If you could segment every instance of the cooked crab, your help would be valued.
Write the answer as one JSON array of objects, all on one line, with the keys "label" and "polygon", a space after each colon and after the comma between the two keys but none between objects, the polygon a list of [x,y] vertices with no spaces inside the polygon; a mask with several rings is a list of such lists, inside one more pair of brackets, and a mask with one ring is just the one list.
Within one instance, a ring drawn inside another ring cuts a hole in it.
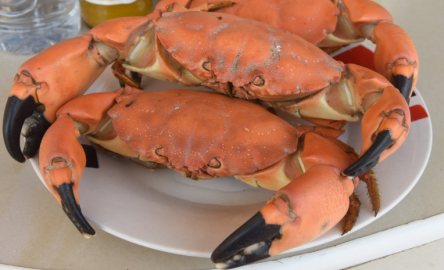
[{"label": "cooked crab", "polygon": [[[347,216],[344,232],[351,230],[359,210],[348,206],[356,203],[356,196],[352,193],[358,181],[341,175],[342,171],[358,158],[352,148],[335,138],[343,132],[332,129],[307,126],[293,126],[260,106],[244,100],[227,97],[216,93],[188,90],[172,90],[153,92],[146,92],[128,87],[113,92],[89,94],[72,100],[58,110],[56,120],[43,137],[39,158],[41,172],[47,187],[57,199],[70,219],[83,235],[88,236],[95,233],[81,213],[78,200],[78,192],[82,174],[85,167],[85,154],[77,138],[83,135],[95,145],[139,162],[158,163],[196,180],[225,176],[232,176],[251,185],[277,191],[261,210],[225,240],[212,254],[212,259],[219,268],[232,268],[265,258],[306,243],[323,234]],[[379,192],[374,192],[373,205],[377,207]],[[376,184],[373,180],[366,183],[375,190]]]},{"label": "cooked crab", "polygon": [[[233,0],[231,5],[224,6],[216,11],[263,22],[297,35],[328,52],[332,52],[343,46],[369,39],[376,45],[374,60],[376,70],[392,83],[408,101],[415,86],[418,77],[419,65],[418,56],[413,42],[407,32],[393,22],[393,18],[389,12],[380,5],[370,0],[248,0]],[[204,7],[208,4],[215,4],[216,0],[161,0],[156,8],[161,9],[173,3],[178,3],[185,7],[192,8]]]}]

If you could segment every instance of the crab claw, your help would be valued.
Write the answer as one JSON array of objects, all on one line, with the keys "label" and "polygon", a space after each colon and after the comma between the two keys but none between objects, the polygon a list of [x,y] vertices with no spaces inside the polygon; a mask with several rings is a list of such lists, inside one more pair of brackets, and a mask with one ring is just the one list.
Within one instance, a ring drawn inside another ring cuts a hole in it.
[{"label": "crab claw", "polygon": [[383,74],[386,78],[392,82],[394,86],[398,89],[408,104],[418,77],[419,63],[418,54],[412,41],[408,34],[400,27],[388,21],[380,21],[374,28],[371,35],[368,37],[377,45],[375,53],[375,67],[379,74]]},{"label": "crab claw", "polygon": [[307,243],[321,235],[337,224],[346,215],[350,202],[349,198],[353,192],[354,184],[352,180],[342,176],[338,168],[328,165],[315,165],[307,170],[305,174],[293,180],[287,185],[275,193],[261,210],[226,239],[212,253],[211,259],[216,263],[216,267],[224,269],[238,267],[267,257],[276,255],[290,249]]},{"label": "crab claw", "polygon": [[[405,140],[408,134],[410,127],[410,112],[406,98],[407,96],[400,95],[398,90],[389,84],[386,84],[382,78],[378,78],[379,74],[372,74],[368,70],[355,66],[349,65],[349,69],[353,75],[355,81],[359,83],[354,86],[363,98],[361,98],[360,105],[365,113],[362,119],[361,132],[363,141],[362,145],[361,154],[358,160],[344,170],[344,174],[352,178],[356,177],[367,171],[383,160],[399,148]],[[383,89],[382,94],[376,93],[373,89]],[[372,100],[372,96],[379,96],[376,100]]]},{"label": "crab claw", "polygon": [[[39,147],[43,135],[49,126],[55,119],[57,110],[68,101],[84,93],[110,62],[117,58],[117,51],[111,47],[103,44],[94,42],[92,35],[88,34],[83,36],[63,41],[49,48],[25,62],[20,68],[14,79],[12,88],[6,105],[3,122],[3,131],[4,139],[8,153],[16,160],[23,163],[25,159],[35,155]],[[20,146],[20,132],[26,140],[22,154]]]},{"label": "crab claw", "polygon": [[79,206],[78,199],[78,190],[82,173],[86,164],[86,157],[83,148],[77,139],[81,135],[73,120],[67,114],[61,114],[54,123],[48,130],[43,138],[39,155],[40,167],[41,172],[46,185],[62,207],[66,214],[79,231],[87,238],[95,234],[94,230],[89,224],[83,215]]}]

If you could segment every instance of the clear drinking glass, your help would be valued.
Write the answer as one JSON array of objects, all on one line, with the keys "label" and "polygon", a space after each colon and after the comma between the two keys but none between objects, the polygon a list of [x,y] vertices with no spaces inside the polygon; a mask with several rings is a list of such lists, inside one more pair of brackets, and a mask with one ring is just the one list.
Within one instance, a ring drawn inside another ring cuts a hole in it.
[{"label": "clear drinking glass", "polygon": [[19,54],[33,54],[38,53],[50,46],[65,39],[73,37],[77,35],[80,29],[80,12],[78,0],[0,0],[0,50],[13,52]]}]

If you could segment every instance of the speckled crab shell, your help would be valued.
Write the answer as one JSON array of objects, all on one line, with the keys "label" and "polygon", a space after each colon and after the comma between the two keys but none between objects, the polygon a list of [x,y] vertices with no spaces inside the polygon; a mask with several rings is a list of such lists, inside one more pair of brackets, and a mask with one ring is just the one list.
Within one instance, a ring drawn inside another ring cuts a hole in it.
[{"label": "speckled crab shell", "polygon": [[177,61],[195,76],[203,81],[203,85],[222,92],[221,85],[230,84],[224,94],[250,99],[259,99],[267,101],[290,100],[303,97],[339,81],[344,67],[343,63],[337,62],[315,46],[298,37],[287,32],[253,20],[245,19],[228,14],[208,12],[176,12],[174,13],[163,13],[161,17],[153,22],[157,37],[163,46],[172,56]]},{"label": "speckled crab shell", "polygon": [[[245,0],[234,0],[235,4],[227,8],[219,9],[218,12],[232,14],[241,17],[249,18],[269,24],[297,35],[314,44],[318,43],[326,37],[328,33],[332,33],[335,29],[337,24],[339,12],[336,1],[326,0],[291,0],[269,1]],[[209,0],[192,0],[189,6],[191,8],[207,3]]]},{"label": "speckled crab shell", "polygon": [[122,96],[117,99],[118,103],[108,111],[118,135],[125,142],[127,146],[140,155],[139,159],[158,162],[178,171],[192,178],[199,179],[210,178],[216,176],[229,176],[253,173],[275,164],[288,155],[296,151],[298,142],[298,136],[297,131],[293,126],[257,105],[243,100],[233,99],[219,94],[200,91],[198,95],[181,94],[192,90],[169,90],[157,92],[155,95],[148,93],[135,94]]}]

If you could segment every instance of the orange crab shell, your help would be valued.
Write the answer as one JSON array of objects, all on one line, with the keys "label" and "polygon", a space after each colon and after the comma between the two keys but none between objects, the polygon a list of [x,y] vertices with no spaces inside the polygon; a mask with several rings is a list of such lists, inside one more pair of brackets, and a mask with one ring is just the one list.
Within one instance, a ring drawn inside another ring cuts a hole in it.
[{"label": "orange crab shell", "polygon": [[[216,176],[230,176],[242,174],[249,174],[268,167],[278,162],[288,155],[296,151],[298,142],[298,134],[293,126],[274,115],[267,112],[258,105],[212,93],[203,92],[193,97],[181,93],[188,90],[170,90],[157,92],[155,100],[151,100],[149,95],[127,95],[116,99],[119,103],[108,111],[116,131],[121,140],[125,141],[127,146],[140,155],[140,159],[158,162],[196,179],[204,179]],[[200,99],[199,106],[195,106],[195,99]],[[196,113],[190,114],[185,112],[190,109]],[[220,121],[225,121],[226,125],[220,125]],[[245,116],[235,118],[239,114]]]},{"label": "orange crab shell", "polygon": [[339,80],[344,69],[343,64],[332,59],[321,50],[302,39],[289,33],[252,20],[243,19],[229,14],[206,12],[185,12],[183,13],[164,13],[154,24],[156,34],[163,46],[175,59],[195,76],[206,82],[208,87],[212,83],[232,83],[234,93],[227,93],[244,98],[258,98],[266,101],[289,100],[306,96]]},{"label": "orange crab shell", "polygon": [[[301,0],[267,1],[259,1],[243,0],[235,0],[236,5],[218,10],[224,13],[232,14],[241,17],[246,17],[272,25],[276,27],[293,33],[303,38],[311,43],[316,44],[323,40],[328,33],[332,33],[336,28],[339,12],[335,1],[317,0]],[[209,0],[193,0],[190,6],[192,8],[207,3]],[[307,25],[311,25],[309,31]]]}]

